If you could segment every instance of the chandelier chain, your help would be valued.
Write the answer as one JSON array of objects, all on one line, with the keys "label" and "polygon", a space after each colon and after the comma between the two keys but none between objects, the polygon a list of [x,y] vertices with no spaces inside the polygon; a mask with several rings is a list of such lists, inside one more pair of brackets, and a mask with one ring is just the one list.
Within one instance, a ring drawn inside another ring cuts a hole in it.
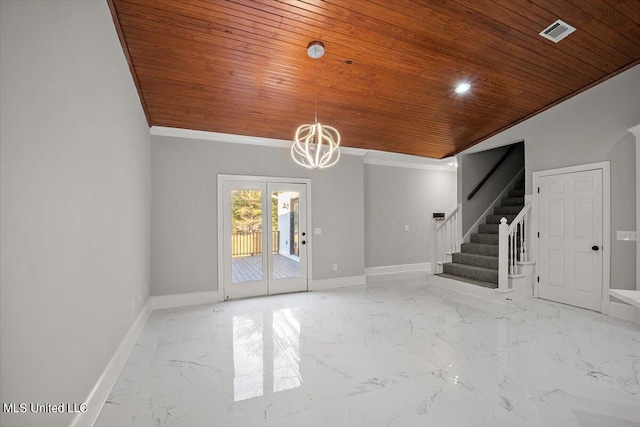
[{"label": "chandelier chain", "polygon": [[314,59],[314,111],[314,115],[315,123],[318,123],[317,114],[317,100],[318,96],[317,79],[317,64],[318,58]]}]

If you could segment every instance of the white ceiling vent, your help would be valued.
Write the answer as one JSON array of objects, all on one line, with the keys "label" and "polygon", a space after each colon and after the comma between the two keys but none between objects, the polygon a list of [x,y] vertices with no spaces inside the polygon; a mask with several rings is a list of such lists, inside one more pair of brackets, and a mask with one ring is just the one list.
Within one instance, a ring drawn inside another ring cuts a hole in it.
[{"label": "white ceiling vent", "polygon": [[543,37],[548,39],[556,43],[563,39],[576,30],[575,28],[565,22],[561,20],[557,20],[543,31],[538,34]]}]

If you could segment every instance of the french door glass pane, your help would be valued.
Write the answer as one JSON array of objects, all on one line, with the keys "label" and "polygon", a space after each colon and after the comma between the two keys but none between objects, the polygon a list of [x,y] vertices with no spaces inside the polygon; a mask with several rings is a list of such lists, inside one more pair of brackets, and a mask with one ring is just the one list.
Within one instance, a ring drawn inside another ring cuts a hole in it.
[{"label": "french door glass pane", "polygon": [[231,240],[232,262],[232,283],[240,283],[262,280],[263,271],[262,236],[262,191],[256,190],[231,190]]},{"label": "french door glass pane", "polygon": [[299,203],[300,193],[296,191],[273,191],[271,199],[272,203],[272,246],[273,258],[272,279],[282,279],[300,277],[301,271],[299,253]]}]

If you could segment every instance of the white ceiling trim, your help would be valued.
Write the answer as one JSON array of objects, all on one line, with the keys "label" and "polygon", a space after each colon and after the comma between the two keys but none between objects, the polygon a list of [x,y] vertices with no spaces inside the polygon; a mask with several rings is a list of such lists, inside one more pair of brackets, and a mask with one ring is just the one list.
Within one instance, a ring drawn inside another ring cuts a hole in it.
[{"label": "white ceiling trim", "polygon": [[[363,156],[365,164],[421,169],[450,170],[457,170],[453,165],[456,158],[436,159],[386,152],[347,147],[340,147],[341,153],[347,155]],[[254,145],[265,147],[283,148],[290,149],[292,145],[292,141],[277,139],[231,134],[158,126],[151,126],[150,135],[203,140],[225,143],[232,143]]]},{"label": "white ceiling trim", "polygon": [[387,152],[373,150],[369,150],[365,156],[364,161],[365,164],[417,169],[446,170],[454,172],[457,168],[453,165],[457,164],[456,159],[452,157],[441,159],[437,159]]},{"label": "white ceiling trim", "polygon": [[[234,143],[280,148],[290,149],[293,142],[288,140],[275,139],[232,134],[203,131],[187,129],[156,126],[151,126],[150,131],[151,135],[160,136],[164,136],[204,140],[227,143]],[[341,153],[344,154],[362,156],[366,155],[367,150],[347,147],[341,147]]]}]

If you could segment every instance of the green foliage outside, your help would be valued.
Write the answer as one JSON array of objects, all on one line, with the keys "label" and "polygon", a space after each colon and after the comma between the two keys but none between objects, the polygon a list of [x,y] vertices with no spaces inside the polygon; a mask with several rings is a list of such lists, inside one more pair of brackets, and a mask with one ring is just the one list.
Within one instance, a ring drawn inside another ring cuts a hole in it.
[{"label": "green foliage outside", "polygon": [[[233,190],[232,195],[231,205],[232,211],[232,233],[249,233],[262,231],[261,191],[249,190]],[[271,197],[272,221],[272,231],[278,231],[278,212],[277,197]]]}]

